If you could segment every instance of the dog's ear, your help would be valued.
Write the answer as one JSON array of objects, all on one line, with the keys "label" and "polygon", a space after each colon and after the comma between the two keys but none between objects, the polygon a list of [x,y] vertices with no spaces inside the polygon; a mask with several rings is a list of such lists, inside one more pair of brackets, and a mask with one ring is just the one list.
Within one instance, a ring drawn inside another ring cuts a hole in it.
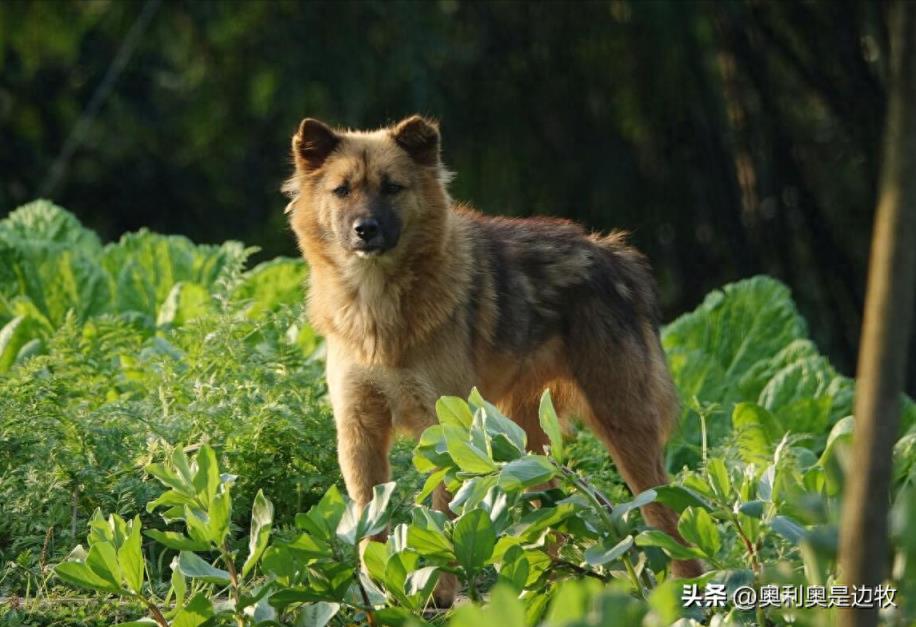
[{"label": "dog's ear", "polygon": [[320,167],[341,141],[340,137],[330,128],[322,122],[311,118],[306,118],[301,123],[296,134],[292,137],[292,150],[297,169],[301,171],[311,171]]},{"label": "dog's ear", "polygon": [[401,121],[391,130],[391,134],[396,143],[403,149],[418,163],[422,165],[432,166],[439,164],[440,150],[440,136],[437,122],[415,115]]}]

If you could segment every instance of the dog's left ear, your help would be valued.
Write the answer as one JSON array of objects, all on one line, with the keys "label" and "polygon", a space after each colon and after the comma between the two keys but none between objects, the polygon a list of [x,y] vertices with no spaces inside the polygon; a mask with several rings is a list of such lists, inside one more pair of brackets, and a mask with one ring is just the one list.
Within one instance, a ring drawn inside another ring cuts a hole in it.
[{"label": "dog's left ear", "polygon": [[391,134],[396,143],[403,149],[419,164],[429,166],[438,165],[440,156],[440,135],[438,126],[436,122],[418,115],[414,115],[401,121],[391,130]]},{"label": "dog's left ear", "polygon": [[340,137],[325,124],[312,118],[306,118],[301,123],[297,132],[292,139],[292,152],[298,170],[307,172],[320,168],[329,155],[340,143]]}]

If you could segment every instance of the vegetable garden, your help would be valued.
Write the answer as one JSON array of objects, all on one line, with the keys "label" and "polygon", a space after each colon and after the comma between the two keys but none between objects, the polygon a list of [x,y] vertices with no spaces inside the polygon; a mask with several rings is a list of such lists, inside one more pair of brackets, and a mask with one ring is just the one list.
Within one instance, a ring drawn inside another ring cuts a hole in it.
[{"label": "vegetable garden", "polygon": [[[546,395],[539,418],[552,443],[548,450],[527,453],[523,431],[473,390],[468,399],[442,398],[437,406],[438,420],[417,442],[401,441],[394,452],[395,482],[376,487],[374,502],[360,513],[343,493],[335,456],[334,431],[322,374],[322,343],[303,319],[302,304],[307,268],[298,260],[280,258],[246,268],[252,250],[236,242],[199,246],[184,238],[139,231],[107,245],[64,209],[38,200],[0,220],[0,598],[2,624],[319,625],[515,625],[834,624],[836,607],[736,607],[731,603],[685,603],[685,586],[721,586],[729,600],[737,588],[821,586],[829,591],[836,583],[837,528],[851,435],[854,384],[817,351],[785,285],[763,275],[725,286],[663,329],[663,343],[681,396],[682,412],[667,454],[672,483],[634,496],[628,493],[600,443],[575,424],[564,435]],[[880,613],[885,624],[911,624],[916,614],[916,514],[916,404],[905,398],[894,463],[891,518],[893,595]],[[638,507],[656,499],[680,512],[679,530],[690,547],[642,524]],[[445,572],[457,575],[465,598],[451,611],[436,611],[429,600],[437,580]],[[697,580],[672,580],[667,573],[671,558],[702,558],[707,572]],[[452,521],[428,507],[430,490],[443,479],[454,495]],[[359,542],[389,527],[389,541],[367,543],[361,568]],[[553,478],[557,488],[530,491]]]}]

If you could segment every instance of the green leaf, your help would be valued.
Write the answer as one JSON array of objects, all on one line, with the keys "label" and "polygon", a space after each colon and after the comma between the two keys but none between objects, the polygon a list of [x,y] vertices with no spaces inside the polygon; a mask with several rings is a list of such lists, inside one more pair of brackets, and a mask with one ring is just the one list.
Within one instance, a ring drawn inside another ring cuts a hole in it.
[{"label": "green leaf", "polygon": [[628,513],[635,509],[643,507],[653,502],[657,499],[657,493],[655,489],[650,489],[644,491],[637,495],[630,501],[618,504],[613,508],[612,517],[613,520],[626,520]]},{"label": "green leaf", "polygon": [[481,627],[486,626],[509,627],[526,627],[525,606],[511,587],[503,584],[497,584],[491,590],[489,603],[483,607],[467,604],[460,607],[455,611],[449,623],[449,627]]},{"label": "green leaf", "polygon": [[527,584],[530,571],[530,564],[526,556],[526,551],[516,544],[508,548],[501,557],[499,568],[499,580],[507,583],[520,593]]},{"label": "green leaf", "polygon": [[553,404],[551,394],[548,388],[542,395],[539,408],[539,420],[540,426],[549,439],[550,445],[550,455],[560,463],[564,461],[564,442],[559,420]]},{"label": "green leaf", "polygon": [[208,507],[215,495],[220,484],[220,474],[216,455],[214,451],[210,446],[205,444],[200,448],[195,457],[195,461],[198,469],[194,475],[193,482],[197,498]]},{"label": "green leaf", "polygon": [[402,604],[410,606],[414,605],[412,601],[406,593],[405,585],[408,573],[417,568],[419,560],[419,555],[413,552],[403,551],[391,555],[387,561],[383,581],[389,592],[394,594]]},{"label": "green leaf", "polygon": [[727,375],[742,373],[756,362],[775,354],[792,341],[803,337],[806,330],[805,324],[794,305],[788,288],[776,280],[764,275],[726,285],[723,290],[710,292],[696,310],[679,318],[663,330],[663,344],[666,349],[675,347],[701,350],[713,356],[722,366]]},{"label": "green leaf", "polygon": [[156,322],[156,326],[180,326],[190,321],[207,315],[214,309],[212,296],[207,288],[196,283],[180,281],[173,285],[167,296],[158,311]]},{"label": "green leaf", "polygon": [[21,291],[53,325],[62,325],[71,310],[80,324],[91,317],[111,310],[111,296],[108,278],[94,256],[80,249],[53,243],[37,243],[19,248],[23,254],[19,271],[23,279]]},{"label": "green leaf", "polygon": [[[185,505],[192,506],[196,506],[197,502],[193,497],[174,489],[162,493],[158,498],[147,503],[146,510],[150,513],[160,507],[166,507],[170,508],[177,507],[183,510]],[[190,490],[193,494],[193,489]],[[177,474],[175,478],[177,481]]]},{"label": "green leaf", "polygon": [[99,576],[84,563],[73,561],[68,561],[57,565],[54,569],[55,574],[64,581],[69,584],[97,591],[116,594],[120,593],[120,586],[112,582],[110,578]]},{"label": "green leaf", "polygon": [[497,465],[490,459],[486,453],[470,443],[468,439],[467,431],[450,424],[443,424],[442,428],[445,438],[449,454],[457,466],[463,471],[478,474],[486,474],[497,470]]},{"label": "green leaf", "polygon": [[293,549],[309,558],[319,558],[332,556],[332,550],[330,545],[324,541],[319,539],[312,535],[307,533],[302,533],[294,540],[288,544],[289,548]]},{"label": "green leaf", "polygon": [[556,470],[546,457],[539,455],[529,455],[506,464],[499,473],[499,484],[502,489],[508,492],[519,490],[548,482],[556,475]]},{"label": "green leaf", "polygon": [[580,581],[565,581],[559,584],[553,595],[545,623],[549,625],[575,625],[584,622],[588,615],[592,599],[600,589],[597,583],[587,580]]},{"label": "green leaf", "polygon": [[196,542],[205,543],[209,545],[212,541],[209,529],[209,519],[205,511],[195,508],[185,506],[183,518],[185,522],[189,536]]},{"label": "green leaf", "polygon": [[519,452],[526,452],[526,441],[527,437],[525,431],[512,420],[501,413],[496,406],[483,399],[476,387],[471,390],[468,400],[470,407],[476,414],[480,413],[483,417],[482,421],[488,434],[493,437],[499,434],[505,435]]},{"label": "green leaf", "polygon": [[797,339],[790,342],[772,357],[760,360],[748,369],[741,377],[739,384],[743,399],[758,400],[763,389],[776,374],[791,364],[809,357],[815,357],[819,354],[815,344],[808,339]]},{"label": "green leaf", "polygon": [[395,481],[373,486],[373,498],[362,511],[358,532],[356,540],[358,541],[365,537],[375,535],[381,532],[386,528],[390,514],[389,507],[390,499],[396,487]]},{"label": "green leaf", "polygon": [[532,542],[549,527],[554,527],[561,522],[574,515],[576,507],[573,503],[560,503],[555,507],[543,507],[524,515],[521,520],[506,532],[526,542]]},{"label": "green leaf", "polygon": [[96,508],[89,520],[89,529],[88,540],[90,545],[100,542],[108,542],[114,545],[116,541],[113,528],[108,523],[108,522],[102,514],[100,509]]},{"label": "green leaf", "polygon": [[681,514],[678,524],[678,531],[685,540],[694,544],[708,557],[713,558],[717,555],[721,548],[721,540],[718,529],[714,520],[705,509],[689,507]]},{"label": "green leaf", "polygon": [[95,255],[101,248],[99,237],[92,231],[84,227],[73,214],[47,200],[36,200],[20,207],[9,213],[0,223],[0,235],[12,241],[19,241],[64,244]]},{"label": "green leaf", "polygon": [[[721,291],[711,292],[697,309],[680,317],[663,330],[662,342],[669,359],[671,370],[683,400],[698,398],[705,404],[717,403],[721,405],[725,416],[730,416],[733,402],[756,401],[758,396],[744,396],[746,389],[760,389],[761,385],[755,377],[744,386],[744,375],[758,363],[771,359],[792,342],[805,337],[805,325],[792,300],[788,288],[772,278],[760,276],[728,285]],[[699,421],[690,403],[682,403],[681,427],[671,445],[676,465],[697,463],[699,455],[700,435]],[[728,421],[713,418],[707,420],[708,445],[713,448],[731,435]]]},{"label": "green leaf", "polygon": [[450,424],[465,429],[469,429],[473,420],[473,415],[466,401],[458,397],[444,396],[436,401],[435,410],[441,424]]},{"label": "green leaf", "polygon": [[143,584],[145,565],[141,550],[141,525],[139,516],[136,516],[131,523],[129,535],[118,549],[117,554],[118,563],[128,588],[134,592],[139,593]]},{"label": "green leaf", "polygon": [[184,485],[188,486],[189,494],[194,495],[194,472],[191,468],[190,460],[182,448],[177,448],[172,451],[171,461],[174,468]]},{"label": "green leaf", "polygon": [[771,455],[773,446],[781,439],[785,432],[774,416],[767,409],[752,403],[740,403],[735,406],[732,415],[732,422],[733,428],[737,434],[738,446],[742,459],[747,463],[766,464]]},{"label": "green leaf", "polygon": [[175,594],[175,603],[176,607],[181,607],[184,603],[185,597],[187,590],[187,586],[185,578],[181,573],[178,567],[178,557],[174,556],[170,564],[171,571],[171,587]]},{"label": "green leaf", "polygon": [[442,425],[435,425],[423,430],[418,443],[414,450],[413,463],[417,470],[424,474],[439,468],[447,468],[453,465],[452,459],[449,455],[446,440],[443,432]]},{"label": "green leaf", "polygon": [[245,260],[252,250],[244,248],[236,242],[227,242],[219,246],[196,245],[185,237],[154,234],[145,229],[124,235],[118,242],[106,245],[99,261],[111,277],[115,287],[114,308],[119,311],[137,311],[154,318],[177,282],[197,283],[208,291],[221,281],[237,275]]},{"label": "green leaf", "polygon": [[464,514],[456,520],[452,535],[455,554],[458,562],[469,576],[484,566],[492,554],[496,543],[496,535],[489,517],[488,513],[482,510],[473,510]]},{"label": "green leaf", "polygon": [[177,612],[171,624],[174,627],[200,627],[215,616],[212,605],[205,593],[200,592],[190,599],[188,603]]},{"label": "green leaf", "polygon": [[775,415],[780,424],[791,425],[791,432],[796,433],[821,434],[827,429],[834,400],[827,394],[817,398],[803,398],[794,400],[778,408]]},{"label": "green leaf", "polygon": [[484,402],[485,406],[477,410],[482,416],[482,424],[490,439],[505,439],[518,452],[511,456],[513,457],[526,452],[527,435],[523,429],[511,419],[505,416],[492,404]]},{"label": "green leaf", "polygon": [[773,531],[796,545],[806,536],[806,529],[794,520],[786,516],[780,515],[776,515],[769,525]]},{"label": "green leaf", "polygon": [[23,346],[31,339],[30,326],[26,317],[22,316],[17,316],[5,324],[0,330],[0,373],[8,371],[16,361],[16,358]]},{"label": "green leaf", "polygon": [[416,523],[408,526],[407,537],[408,546],[427,558],[431,558],[445,560],[451,560],[455,559],[455,549],[451,541],[440,531],[436,529],[419,527]]},{"label": "green leaf", "polygon": [[180,533],[172,531],[146,530],[142,534],[169,548],[177,550],[202,551],[207,551],[210,547],[209,542],[195,541]]},{"label": "green leaf", "polygon": [[[795,401],[805,399],[815,399],[825,394],[836,375],[836,371],[832,367],[827,359],[819,355],[813,355],[792,363],[777,372],[760,393],[759,404],[771,411],[775,411]],[[804,431],[808,429],[808,425],[798,425],[797,430]]]},{"label": "green leaf", "polygon": [[835,424],[830,432],[823,452],[818,462],[821,465],[826,465],[830,458],[838,455],[842,457],[851,444],[854,427],[854,418],[851,416],[847,416]]},{"label": "green leaf", "polygon": [[209,519],[208,529],[210,538],[217,547],[222,545],[229,532],[229,527],[231,512],[231,497],[229,491],[224,488],[212,498],[208,511]]},{"label": "green leaf", "polygon": [[258,490],[252,508],[252,518],[249,542],[249,555],[242,567],[242,576],[246,577],[257,562],[267,545],[272,525],[274,511],[273,504],[264,495],[262,490]]},{"label": "green leaf", "polygon": [[370,541],[365,544],[362,555],[362,562],[369,574],[378,581],[387,586],[385,575],[386,565],[389,557],[386,545],[377,541]]},{"label": "green leaf", "polygon": [[712,510],[713,506],[699,493],[687,487],[674,485],[667,485],[653,488],[657,501],[668,506],[677,512],[681,512],[688,507],[694,506]]},{"label": "green leaf", "polygon": [[299,558],[299,552],[292,549],[289,545],[273,544],[264,551],[260,560],[260,567],[263,574],[275,577],[283,585],[289,585],[293,579],[307,561]]},{"label": "green leaf", "polygon": [[449,469],[445,468],[441,468],[429,475],[425,481],[422,488],[415,498],[415,503],[420,504],[442,483]]},{"label": "green leaf", "polygon": [[332,485],[317,504],[311,508],[307,514],[297,514],[295,520],[297,528],[308,531],[317,538],[328,541],[334,536],[346,507],[346,502],[336,485]]},{"label": "green leaf", "polygon": [[706,471],[711,486],[718,497],[724,502],[728,502],[732,501],[731,486],[728,470],[723,459],[718,457],[714,457],[707,460]]},{"label": "green leaf", "polygon": [[605,541],[592,546],[585,552],[584,557],[587,563],[593,566],[601,566],[619,559],[634,545],[634,538],[628,534],[625,538],[615,544],[609,546]]},{"label": "green leaf", "polygon": [[477,476],[467,480],[463,483],[448,505],[449,509],[454,513],[461,514],[472,509],[477,508],[486,497],[488,492],[497,482],[497,476]]},{"label": "green leaf", "polygon": [[199,579],[208,583],[212,583],[222,585],[228,585],[230,582],[230,577],[228,572],[224,570],[216,568],[195,554],[188,551],[181,551],[179,555],[178,564],[178,569],[183,575],[193,579]]},{"label": "green leaf", "polygon": [[[683,599],[685,580],[669,578],[652,590],[647,603],[651,609],[651,616],[657,619],[657,625],[668,625],[680,627],[695,627],[702,624],[700,621],[705,619],[703,608],[694,606],[686,608]],[[702,579],[698,585],[703,584]]]},{"label": "green leaf", "polygon": [[340,610],[340,604],[321,601],[308,603],[299,608],[296,615],[296,627],[325,627]]},{"label": "green leaf", "polygon": [[352,546],[358,543],[359,528],[361,517],[360,507],[353,501],[348,501],[336,531],[336,536],[345,543]]},{"label": "green leaf", "polygon": [[739,508],[740,513],[752,518],[758,519],[762,518],[765,510],[766,502],[761,500],[753,500],[742,504]]},{"label": "green leaf", "polygon": [[307,269],[302,260],[278,257],[259,264],[243,274],[241,280],[232,291],[231,301],[247,303],[246,312],[247,316],[253,319],[261,319],[266,312],[276,310],[284,306],[300,304],[303,300]]},{"label": "green leaf", "polygon": [[120,588],[122,577],[121,571],[118,561],[116,550],[112,544],[107,542],[97,542],[91,546],[86,558],[85,564],[93,573],[112,584],[115,588]]},{"label": "green leaf", "polygon": [[406,595],[415,599],[414,606],[418,608],[424,607],[438,580],[439,568],[435,566],[428,566],[413,571],[407,575],[403,588]]},{"label": "green leaf", "polygon": [[635,537],[635,542],[637,546],[656,546],[661,548],[670,556],[676,560],[699,558],[704,556],[702,552],[696,548],[684,546],[672,537],[662,531],[656,530],[645,530]]},{"label": "green leaf", "polygon": [[760,496],[762,500],[768,501],[772,500],[776,469],[775,465],[770,465],[761,475],[758,482],[757,491],[758,496]]}]

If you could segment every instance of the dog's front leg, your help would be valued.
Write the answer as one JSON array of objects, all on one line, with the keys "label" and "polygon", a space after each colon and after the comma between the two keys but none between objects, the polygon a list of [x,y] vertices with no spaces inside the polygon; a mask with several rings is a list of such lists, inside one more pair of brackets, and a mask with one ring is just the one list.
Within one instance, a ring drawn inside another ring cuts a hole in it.
[{"label": "dog's front leg", "polygon": [[328,360],[328,382],[337,433],[337,441],[339,465],[350,497],[362,508],[371,501],[374,486],[388,481],[390,473],[388,455],[392,439],[392,424],[390,408],[386,399],[372,382],[361,376],[358,370],[339,365],[336,360]]},{"label": "dog's front leg", "polygon": [[391,425],[390,416],[385,413],[383,401],[370,393],[345,408],[334,410],[337,433],[339,463],[349,496],[362,508],[372,500],[374,486],[388,481],[390,476],[388,457],[391,441]]}]

